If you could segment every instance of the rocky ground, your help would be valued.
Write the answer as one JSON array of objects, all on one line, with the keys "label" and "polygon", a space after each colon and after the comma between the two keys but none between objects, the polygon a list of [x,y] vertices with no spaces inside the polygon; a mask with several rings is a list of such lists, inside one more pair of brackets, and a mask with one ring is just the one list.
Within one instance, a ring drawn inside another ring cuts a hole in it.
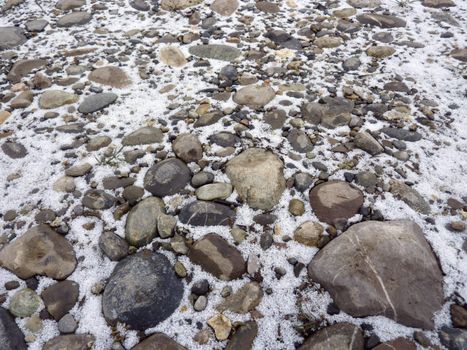
[{"label": "rocky ground", "polygon": [[362,349],[467,349],[467,125],[467,2],[463,0],[185,0],[7,0],[2,3],[0,22],[0,338],[1,350],[245,349]]}]

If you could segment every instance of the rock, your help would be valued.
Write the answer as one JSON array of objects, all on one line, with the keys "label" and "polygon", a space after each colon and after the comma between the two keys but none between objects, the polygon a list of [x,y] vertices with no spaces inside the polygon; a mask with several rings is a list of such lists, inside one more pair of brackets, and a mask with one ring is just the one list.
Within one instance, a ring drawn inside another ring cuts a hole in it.
[{"label": "rock", "polygon": [[167,238],[172,236],[176,225],[177,221],[173,216],[162,214],[160,214],[157,221],[157,229],[158,233],[161,238]]},{"label": "rock", "polygon": [[339,46],[343,44],[344,40],[340,37],[335,37],[327,35],[315,39],[314,44],[320,48],[334,48]]},{"label": "rock", "polygon": [[397,198],[403,201],[410,207],[414,210],[426,215],[428,215],[431,211],[430,205],[424,199],[416,190],[412,188],[400,181],[394,180],[390,180],[390,192]]},{"label": "rock", "polygon": [[170,158],[155,164],[149,168],[144,178],[144,188],[155,196],[162,197],[175,194],[181,190],[189,183],[191,176],[191,172],[184,162],[175,158]]},{"label": "rock", "polygon": [[111,137],[105,136],[97,136],[91,139],[90,139],[86,145],[87,152],[88,151],[96,151],[109,145],[112,141]]},{"label": "rock", "polygon": [[363,24],[367,24],[373,26],[377,26],[383,28],[390,28],[405,27],[407,23],[402,19],[395,16],[388,15],[374,14],[366,13],[357,16],[358,21]]},{"label": "rock", "polygon": [[58,321],[70,311],[78,301],[79,293],[79,287],[78,283],[69,280],[65,280],[52,285],[48,287],[42,292],[41,297],[48,312],[54,319]]},{"label": "rock", "polygon": [[304,214],[305,210],[304,202],[298,199],[295,198],[290,200],[288,209],[291,214],[295,216],[300,216]]},{"label": "rock", "polygon": [[34,96],[33,92],[31,91],[24,91],[21,93],[11,101],[10,106],[13,109],[23,109],[29,107],[32,103]]},{"label": "rock", "polygon": [[84,195],[82,199],[82,204],[87,208],[95,210],[103,210],[111,208],[115,204],[116,200],[113,196],[109,194],[102,190],[88,190]]},{"label": "rock", "polygon": [[349,71],[357,70],[361,65],[361,60],[356,57],[350,57],[343,62],[343,66],[344,70]]},{"label": "rock", "polygon": [[78,177],[83,176],[90,172],[92,169],[92,165],[88,162],[76,165],[70,167],[65,170],[65,175],[67,176],[74,177]]},{"label": "rock", "polygon": [[210,141],[215,144],[224,147],[233,147],[238,143],[240,142],[240,138],[238,137],[234,134],[227,132],[219,132],[219,133],[211,135],[209,138]]},{"label": "rock", "polygon": [[385,150],[384,149],[376,139],[370,134],[364,131],[360,131],[362,132],[357,133],[354,138],[354,143],[356,147],[361,149],[372,155],[376,155],[381,153]]},{"label": "rock", "polygon": [[320,243],[323,236],[324,229],[322,225],[316,222],[311,221],[307,221],[303,223],[295,230],[293,238],[296,241],[307,246],[314,247],[318,247]]},{"label": "rock", "polygon": [[202,171],[198,173],[197,173],[192,177],[191,181],[191,185],[196,188],[197,188],[209,183],[212,183],[214,179],[214,174]]},{"label": "rock", "polygon": [[172,145],[174,152],[178,158],[182,159],[185,163],[195,162],[203,158],[203,151],[202,146],[199,140],[196,135],[185,133],[177,136]]},{"label": "rock", "polygon": [[450,52],[451,57],[453,57],[453,58],[463,62],[467,62],[467,48],[462,48],[464,49],[456,49]]},{"label": "rock", "polygon": [[337,323],[319,330],[308,338],[303,345],[298,348],[298,350],[316,350],[329,349],[364,350],[364,340],[362,331],[359,327],[348,323]]},{"label": "rock", "polygon": [[286,112],[284,110],[280,109],[274,109],[265,113],[263,118],[264,122],[270,125],[272,129],[279,129],[283,127],[285,122],[287,118]]},{"label": "rock", "polygon": [[292,50],[300,50],[302,49],[302,45],[299,40],[296,39],[286,32],[282,30],[275,29],[273,30],[269,30],[266,34],[262,35],[267,38],[282,48],[284,48]]},{"label": "rock", "polygon": [[74,333],[78,327],[78,325],[76,321],[71,314],[67,314],[59,320],[58,324],[58,328],[61,334],[67,334]]},{"label": "rock", "polygon": [[78,11],[76,12],[72,12],[63,16],[58,19],[57,23],[56,23],[58,27],[69,27],[82,25],[86,24],[90,21],[92,17],[91,13]]},{"label": "rock", "polygon": [[212,274],[221,280],[228,281],[240,278],[246,270],[246,263],[239,251],[234,247],[230,245],[222,238],[219,235],[212,233],[205,235],[205,236],[194,243],[189,252],[188,256],[192,262],[202,267],[206,271]]},{"label": "rock", "polygon": [[210,9],[213,11],[223,16],[230,16],[235,12],[239,5],[239,4],[238,0],[216,0],[211,4]]},{"label": "rock", "polygon": [[183,294],[183,284],[176,276],[170,262],[164,255],[143,250],[129,256],[117,264],[104,290],[102,301],[103,314],[107,321],[113,325],[118,321],[126,324],[133,329],[140,330],[153,327],[170,316],[179,305]]},{"label": "rock", "polygon": [[294,175],[294,186],[298,191],[303,192],[310,188],[313,183],[313,178],[310,174],[304,173],[298,173]]},{"label": "rock", "polygon": [[451,0],[423,0],[422,3],[422,5],[426,7],[437,8],[443,8],[452,7],[456,6],[454,2]]},{"label": "rock", "polygon": [[451,319],[454,327],[463,328],[467,328],[467,308],[459,305],[453,304],[452,304],[450,308]]},{"label": "rock", "polygon": [[204,295],[197,297],[196,301],[193,306],[194,310],[199,312],[204,311],[207,305],[207,299]]},{"label": "rock", "polygon": [[163,10],[168,11],[174,11],[186,9],[186,8],[194,6],[201,4],[204,0],[161,0],[160,5]]},{"label": "rock", "polygon": [[0,265],[9,270],[22,279],[26,279],[38,275],[44,275],[56,279],[63,279],[70,275],[74,270],[77,262],[75,256],[72,246],[65,238],[54,231],[48,226],[43,224],[33,227],[21,236],[17,238],[4,247],[0,252]]},{"label": "rock", "polygon": [[99,84],[106,85],[117,88],[122,88],[126,87],[131,84],[131,80],[128,76],[123,69],[115,66],[108,66],[102,67],[96,69],[89,74],[88,79],[94,82]]},{"label": "rock", "polygon": [[353,102],[341,97],[332,98],[330,97],[326,97],[322,99],[324,103],[305,103],[301,109],[302,115],[305,120],[313,124],[320,124],[327,128],[334,128],[345,125],[348,125],[351,119],[351,113],[354,106]]},{"label": "rock", "polygon": [[24,3],[25,0],[5,0],[4,3],[4,5],[0,8],[0,12],[4,12],[3,13],[23,3]]},{"label": "rock", "polygon": [[292,129],[289,133],[287,139],[291,145],[293,150],[300,153],[305,153],[310,152],[313,148],[313,144],[312,144],[310,139],[307,134],[303,131],[302,130]]},{"label": "rock", "polygon": [[78,101],[78,96],[74,94],[66,92],[59,90],[47,90],[40,96],[39,103],[39,107],[43,109],[52,109],[60,107],[65,105],[74,103]]},{"label": "rock", "polygon": [[363,195],[361,191],[342,181],[329,181],[314,187],[310,192],[309,196],[310,200],[310,204],[318,219],[329,224],[335,224],[336,221],[348,219],[357,214],[363,203]]},{"label": "rock", "polygon": [[377,58],[385,58],[390,56],[394,54],[396,51],[393,47],[387,46],[372,46],[366,50],[367,54],[368,55]]},{"label": "rock", "polygon": [[164,136],[161,130],[157,128],[151,127],[142,127],[126,135],[122,140],[122,144],[126,146],[144,145],[146,144],[159,143],[163,141]]},{"label": "rock", "polygon": [[128,255],[129,249],[128,243],[122,238],[116,234],[110,231],[104,231],[99,238],[99,247],[108,258],[113,261],[118,261],[124,258]]},{"label": "rock", "polygon": [[217,44],[209,44],[205,45],[198,45],[189,47],[189,53],[195,56],[203,58],[213,59],[225,61],[232,61],[241,55],[241,51],[238,49],[232,46]]},{"label": "rock", "polygon": [[34,19],[36,20],[32,20],[25,23],[26,30],[30,32],[42,32],[47,26],[49,24],[47,20],[43,19]]},{"label": "rock", "polygon": [[274,90],[270,87],[254,85],[249,85],[238,90],[235,94],[233,98],[234,102],[241,105],[245,105],[253,109],[257,109],[263,107],[273,100],[275,96]]},{"label": "rock", "polygon": [[116,101],[118,96],[113,93],[98,93],[93,95],[86,97],[80,105],[78,109],[79,112],[85,114],[93,113],[97,111],[101,110],[105,108]]},{"label": "rock", "polygon": [[179,219],[182,223],[197,226],[214,226],[218,225],[227,226],[231,225],[235,220],[235,212],[227,206],[219,203],[204,201],[194,201],[184,206],[179,215]]},{"label": "rock", "polygon": [[433,313],[441,309],[443,301],[442,275],[436,259],[419,226],[410,221],[391,221],[387,222],[368,221],[354,225],[327,245],[313,258],[307,270],[313,281],[320,283],[331,295],[334,301],[340,309],[354,317],[364,317],[372,315],[383,315],[407,326],[430,329],[434,328]]},{"label": "rock", "polygon": [[129,2],[130,6],[137,10],[142,11],[149,11],[150,9],[150,5],[144,0],[134,0]]},{"label": "rock", "polygon": [[44,344],[43,350],[90,350],[93,346],[95,339],[94,335],[82,334],[74,335],[76,334],[71,334],[69,335],[61,335],[51,339]]},{"label": "rock", "polygon": [[11,315],[7,310],[0,306],[0,342],[2,345],[2,349],[7,350],[26,350],[27,346],[24,340],[24,336],[22,332],[15,322],[14,318]]},{"label": "rock", "polygon": [[25,35],[25,31],[22,28],[10,26],[11,27],[0,27],[0,50],[6,50],[15,48],[25,43],[27,39]]},{"label": "rock", "polygon": [[125,228],[125,237],[129,244],[136,247],[140,247],[150,243],[157,234],[157,226],[158,216],[165,213],[165,207],[164,203],[160,198],[154,197],[147,197],[136,205],[132,209],[128,215]]},{"label": "rock", "polygon": [[442,329],[439,332],[439,337],[442,345],[446,346],[450,350],[465,350],[467,345],[467,330],[463,329],[445,327],[440,328]]},{"label": "rock", "polygon": [[15,159],[24,158],[27,154],[28,153],[25,147],[21,144],[17,142],[7,141],[2,144],[1,148],[4,153],[9,157],[13,159]]},{"label": "rock", "polygon": [[263,292],[260,285],[255,282],[249,282],[242,286],[239,290],[232,294],[224,300],[221,304],[216,307],[218,311],[223,312],[227,310],[233,312],[241,314],[245,314],[251,311],[258,306],[261,302],[263,296]]},{"label": "rock", "polygon": [[244,324],[243,324],[236,328],[235,332],[229,341],[225,349],[226,350],[244,350],[253,349],[253,344],[258,332],[258,326],[255,321],[248,321]]},{"label": "rock", "polygon": [[257,1],[256,4],[257,9],[263,12],[267,13],[271,13],[271,14],[280,12],[280,8],[278,4],[272,2],[264,1]]},{"label": "rock", "polygon": [[59,0],[55,5],[56,8],[62,10],[62,11],[66,11],[81,7],[85,5],[86,1],[84,0]]},{"label": "rock", "polygon": [[231,195],[232,191],[232,185],[227,183],[214,183],[210,184],[207,184],[200,187],[196,190],[196,195],[199,200],[203,200],[208,201],[218,199],[226,199]]},{"label": "rock", "polygon": [[47,60],[41,59],[22,59],[24,60],[19,60],[14,63],[7,76],[8,80],[13,83],[20,83],[21,79],[31,73],[33,70],[38,69],[44,67],[48,63]]},{"label": "rock", "polygon": [[53,185],[53,190],[59,192],[63,192],[70,193],[75,191],[76,188],[73,177],[63,176],[59,178],[58,178]]},{"label": "rock", "polygon": [[11,113],[7,111],[0,111],[0,125],[2,125],[11,115]]},{"label": "rock", "polygon": [[13,295],[10,301],[9,310],[14,316],[22,318],[31,316],[33,314],[38,310],[41,304],[41,299],[36,293],[36,292],[28,288],[24,288]]},{"label": "rock", "polygon": [[167,46],[160,49],[160,59],[163,63],[172,67],[178,68],[183,66],[187,64],[187,61],[184,54],[183,53],[178,47],[174,46]]},{"label": "rock", "polygon": [[412,342],[404,338],[397,338],[395,340],[383,343],[373,348],[375,350],[417,350],[417,346]]},{"label": "rock", "polygon": [[381,5],[381,0],[347,0],[347,3],[352,6],[356,8],[375,8]]},{"label": "rock", "polygon": [[285,179],[283,173],[283,163],[276,155],[269,151],[258,148],[253,148],[245,151],[228,162],[226,169],[226,173],[241,199],[247,202],[249,206],[255,209],[271,210],[279,201],[285,188]]},{"label": "rock", "polygon": [[188,350],[179,344],[169,337],[162,333],[156,333],[145,339],[134,347],[131,349],[134,350]]},{"label": "rock", "polygon": [[222,341],[228,339],[230,333],[232,329],[232,325],[230,320],[225,316],[221,314],[217,314],[208,320],[208,325],[214,330],[215,334],[217,340]]},{"label": "rock", "polygon": [[405,141],[411,142],[415,142],[420,140],[423,136],[417,132],[404,129],[390,127],[386,127],[381,129],[382,132],[390,137]]}]

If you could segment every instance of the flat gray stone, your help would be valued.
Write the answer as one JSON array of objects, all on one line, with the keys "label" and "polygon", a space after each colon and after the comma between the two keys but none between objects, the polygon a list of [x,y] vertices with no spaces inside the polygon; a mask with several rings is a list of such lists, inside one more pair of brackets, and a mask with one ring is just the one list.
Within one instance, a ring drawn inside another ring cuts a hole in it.
[{"label": "flat gray stone", "polygon": [[27,155],[27,151],[25,147],[21,144],[17,142],[9,141],[7,141],[2,144],[1,148],[4,153],[9,157],[13,159],[16,159],[23,158]]},{"label": "flat gray stone", "polygon": [[86,97],[80,105],[78,109],[79,112],[84,114],[93,113],[97,111],[101,110],[105,108],[116,101],[118,97],[115,93],[99,93]]},{"label": "flat gray stone", "polygon": [[77,12],[73,12],[65,15],[59,18],[57,22],[57,26],[60,27],[69,27],[82,25],[86,24],[90,21],[92,17],[91,13],[78,11]]},{"label": "flat gray stone", "polygon": [[27,41],[27,37],[25,36],[25,32],[22,28],[16,27],[0,27],[0,50],[12,49],[16,47],[21,45]]},{"label": "flat gray stone", "polygon": [[142,127],[125,136],[122,140],[122,144],[126,146],[142,145],[162,142],[163,138],[163,134],[161,130],[157,128],[151,127]]},{"label": "flat gray stone", "polygon": [[196,56],[203,58],[214,59],[225,61],[233,61],[241,55],[241,51],[238,49],[232,46],[216,44],[210,44],[206,45],[198,45],[189,47],[189,53]]}]

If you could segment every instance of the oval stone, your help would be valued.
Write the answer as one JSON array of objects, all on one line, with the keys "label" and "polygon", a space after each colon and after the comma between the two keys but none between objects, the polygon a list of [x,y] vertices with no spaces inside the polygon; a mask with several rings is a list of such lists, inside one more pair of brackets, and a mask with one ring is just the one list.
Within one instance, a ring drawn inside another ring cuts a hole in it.
[{"label": "oval stone", "polygon": [[189,182],[191,178],[191,171],[183,161],[175,158],[171,158],[160,162],[152,166],[147,172],[144,179],[144,188],[157,197],[161,197],[175,194],[185,187]]}]

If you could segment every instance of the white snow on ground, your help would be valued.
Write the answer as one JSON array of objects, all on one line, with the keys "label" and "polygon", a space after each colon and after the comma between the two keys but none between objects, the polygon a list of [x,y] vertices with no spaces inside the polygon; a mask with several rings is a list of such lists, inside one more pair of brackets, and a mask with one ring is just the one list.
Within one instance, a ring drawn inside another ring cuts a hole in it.
[{"label": "white snow on ground", "polygon": [[[451,49],[466,44],[467,1],[455,0],[457,6],[449,12],[459,22],[459,26],[444,25],[455,35],[450,39],[440,39],[441,28],[435,25],[430,13],[441,10],[426,9],[418,1],[410,2],[409,8],[401,8],[393,1],[382,1],[390,12],[408,20],[407,28],[392,29],[397,41],[412,39],[426,46],[415,49],[396,45],[397,55],[385,60],[385,73],[355,72],[346,75],[346,85],[352,86],[356,78],[365,80],[367,86],[355,86],[365,91],[370,86],[380,86],[397,72],[406,81],[411,78],[421,95],[439,103],[435,132],[421,131],[425,140],[407,144],[412,158],[405,164],[383,154],[378,163],[395,162],[408,173],[406,180],[416,183],[415,187],[425,198],[434,200],[432,208],[435,225],[427,223],[424,217],[387,193],[384,197],[366,198],[389,219],[411,218],[421,226],[439,259],[445,275],[444,284],[446,304],[436,317],[436,329],[450,323],[449,306],[455,293],[467,300],[467,258],[462,246],[466,238],[466,233],[453,233],[444,227],[455,218],[442,211],[440,205],[449,198],[467,196],[467,136],[465,82],[461,74],[466,65],[447,56]],[[302,339],[295,327],[300,325],[297,316],[300,306],[314,319],[327,318],[328,322],[342,321],[371,324],[382,341],[413,333],[414,329],[402,326],[384,317],[354,318],[344,314],[329,316],[325,312],[331,297],[325,292],[310,288],[306,289],[306,304],[299,306],[295,289],[307,280],[305,269],[297,279],[287,259],[293,257],[307,265],[317,250],[290,241],[285,249],[274,246],[263,252],[257,243],[261,227],[257,225],[245,241],[238,246],[245,259],[252,253],[260,256],[264,289],[271,288],[272,294],[265,294],[257,310],[264,316],[258,320],[259,332],[254,349],[293,349]],[[33,112],[23,118],[17,109],[0,130],[13,130],[14,136],[29,150],[26,158],[14,160],[0,154],[0,211],[29,208],[20,218],[26,222],[22,229],[6,229],[1,233],[22,235],[34,220],[34,216],[40,208],[62,209],[66,202],[52,188],[53,182],[63,174],[66,151],[61,151],[60,146],[73,142],[73,135],[60,133],[51,139],[49,133],[36,133],[35,127],[55,127],[64,124],[61,118],[42,120],[43,111],[38,109],[36,97]],[[205,96],[197,92],[211,86],[198,76],[214,77],[225,63],[211,60],[211,68],[195,68],[192,61],[182,69],[170,69],[146,56],[133,53],[123,66],[134,82],[130,89],[113,89],[119,96],[119,101],[107,109],[107,115],[89,121],[86,128],[97,130],[100,124],[104,125],[100,134],[111,136],[117,149],[122,135],[144,125],[158,125],[160,119],[169,122],[166,106],[172,102],[167,96],[188,95],[195,106]],[[80,302],[71,311],[79,322],[78,333],[92,333],[96,338],[95,350],[108,350],[112,343],[111,330],[101,314],[101,297],[91,294],[92,285],[107,278],[115,265],[102,255],[97,245],[99,234],[105,229],[114,229],[117,234],[123,236],[125,218],[115,222],[110,209],[102,214],[103,220],[81,217],[70,222],[70,233],[66,236],[73,244],[79,263],[77,269],[69,278],[80,283]],[[71,32],[79,32],[84,42],[92,28],[107,28],[113,41],[109,46],[129,40],[125,35],[128,30],[155,28],[161,33],[180,33],[194,30],[179,13],[159,18],[144,16],[119,6],[113,1],[106,1],[110,10],[101,12],[84,28],[54,31],[41,40],[31,39],[18,49],[18,57],[31,57],[31,51],[47,58],[77,42]],[[160,330],[190,349],[221,349],[227,344],[212,341],[202,346],[192,340],[197,331],[197,321],[206,327],[206,320],[216,313],[215,307],[222,298],[220,294],[223,287],[229,285],[236,289],[250,279],[246,278],[228,283],[218,280],[191,263],[187,257],[177,257],[194,276],[194,281],[207,278],[214,290],[209,294],[208,307],[202,312],[193,312],[188,297],[191,284],[186,283],[185,294],[178,310],[169,318],[147,333]],[[288,156],[289,148],[281,143],[280,131],[272,131],[258,119],[249,134],[263,146],[281,147],[278,151],[287,163],[294,164],[296,169],[287,168],[285,174],[289,178],[299,169],[318,176],[318,170],[308,169]],[[306,202],[306,213],[298,219],[289,215],[287,207],[292,195],[286,192],[274,213],[279,219],[274,242],[282,242],[283,236],[291,236],[298,225],[307,220],[316,220],[304,195],[295,194]],[[317,60],[306,62],[311,68],[309,83],[314,91],[325,95],[329,75],[340,70],[317,56]],[[54,22],[54,17],[49,15],[55,1],[40,1],[45,13],[32,0],[22,5],[20,17],[0,16],[0,27],[22,22],[33,14]],[[330,152],[330,143],[326,140],[314,149],[315,160],[334,168],[345,156]],[[89,162],[94,165],[94,180],[98,182],[106,176],[113,175],[114,169],[108,166],[98,166],[95,158],[86,154],[81,147],[77,152],[76,163]],[[45,342],[58,334],[56,323],[45,320],[43,329],[31,345],[30,350],[39,350]],[[187,226],[193,238],[197,239],[210,232],[216,232],[233,244],[229,229],[222,227],[196,228]],[[254,30],[261,31],[272,25],[286,30],[296,25],[288,23],[285,16],[268,21],[254,19]],[[346,42],[346,50],[363,49],[360,58],[364,64],[371,62],[364,52],[369,40],[360,34]],[[150,61],[149,67],[160,74],[151,76],[157,88],[138,76],[136,59]],[[237,225],[252,225],[254,215],[258,213],[244,205],[238,209]],[[196,130],[203,144],[214,131],[234,130],[220,123]],[[14,291],[5,291],[4,282],[17,279],[12,273],[0,268],[0,294],[8,294],[7,305]],[[119,327],[120,335],[125,338],[124,345],[128,350],[139,341],[136,332]],[[372,170],[375,162],[371,156],[355,151],[361,158],[356,170]],[[169,209],[175,209],[187,201],[186,197],[177,195],[165,200]],[[89,42],[85,46],[97,48],[96,57],[104,50],[106,37],[94,36],[97,43]],[[155,44],[155,40],[136,35],[147,47],[157,51],[163,44]],[[328,136],[341,140],[348,127],[326,131]],[[290,10],[290,15],[306,18],[322,14],[318,10],[305,13]],[[239,22],[235,17],[229,22],[221,19],[220,24],[228,33]],[[39,277],[38,293],[54,282],[49,278]],[[216,102],[212,104],[221,110],[235,107],[234,102]],[[286,275],[277,281],[274,270],[278,265],[287,269]],[[233,322],[247,320],[250,316],[225,313]],[[84,192],[90,186],[82,179],[76,179],[77,190]],[[167,84],[176,84],[175,89],[164,95],[158,91]],[[386,123],[365,123],[364,129],[377,130]],[[420,165],[419,174],[405,166],[416,160]],[[290,59],[279,59],[268,67],[285,65]],[[255,62],[245,60],[242,67],[246,73]],[[346,51],[339,51],[339,62],[352,55]],[[136,185],[143,185],[144,170],[138,174]],[[95,228],[87,232],[82,224],[95,222]],[[332,175],[332,179],[343,179],[344,169]],[[6,182],[7,177],[16,173],[22,175],[18,179]],[[296,99],[286,111],[297,108],[301,100]],[[147,154],[142,160],[152,165],[153,155]],[[62,115],[67,114],[67,106],[55,110]],[[272,78],[272,84],[277,90],[280,79]],[[228,181],[224,175],[217,173],[216,180]],[[131,166],[120,164],[120,171],[128,171]],[[188,131],[181,121],[178,125],[180,132]],[[445,116],[448,111],[453,122],[449,125]],[[300,9],[310,1],[297,1]],[[182,45],[181,49],[188,56],[188,45]],[[171,154],[170,142],[162,146]],[[458,104],[457,110],[447,108],[452,103]],[[21,319],[17,324],[28,334]],[[216,160],[215,155],[207,153],[207,159]],[[167,252],[167,256],[174,262],[176,256]],[[277,96],[273,103],[280,101],[284,96]],[[254,15],[253,11],[245,11],[244,15]],[[70,64],[74,58],[62,58]],[[393,177],[400,179],[400,175],[393,171]],[[255,49],[255,42],[247,45]],[[426,332],[434,338],[435,332]],[[421,112],[413,110],[415,117]],[[340,1],[341,7],[349,6]],[[372,29],[367,36],[378,30]],[[343,86],[336,86],[338,92]]]}]

